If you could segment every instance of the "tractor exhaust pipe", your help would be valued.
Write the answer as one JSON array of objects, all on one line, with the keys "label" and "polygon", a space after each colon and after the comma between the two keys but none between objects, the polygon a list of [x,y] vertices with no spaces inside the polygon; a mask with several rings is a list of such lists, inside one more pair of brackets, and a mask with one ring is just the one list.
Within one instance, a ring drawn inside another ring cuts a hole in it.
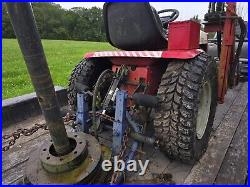
[{"label": "tractor exhaust pipe", "polygon": [[40,105],[44,115],[55,150],[58,155],[64,155],[70,152],[71,150],[69,139],[62,119],[60,114],[60,110],[57,99],[55,93],[54,87],[42,45],[35,22],[34,16],[32,10],[30,3],[6,3],[11,22],[24,58],[28,71]]}]

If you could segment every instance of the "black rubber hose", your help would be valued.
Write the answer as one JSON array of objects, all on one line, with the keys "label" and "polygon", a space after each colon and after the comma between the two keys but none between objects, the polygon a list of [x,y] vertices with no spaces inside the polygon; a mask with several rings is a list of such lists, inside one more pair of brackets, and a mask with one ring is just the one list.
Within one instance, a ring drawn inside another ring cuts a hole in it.
[{"label": "black rubber hose", "polygon": [[240,17],[238,17],[238,22],[240,26],[241,33],[240,34],[239,41],[235,55],[233,62],[230,68],[230,74],[229,78],[230,80],[229,85],[231,88],[234,84],[234,81],[236,69],[238,64],[239,64],[239,59],[241,52],[244,41],[246,34],[246,26],[243,19]]},{"label": "black rubber hose", "polygon": [[221,49],[221,40],[222,40],[221,36],[221,32],[217,32],[217,54],[220,59]]}]

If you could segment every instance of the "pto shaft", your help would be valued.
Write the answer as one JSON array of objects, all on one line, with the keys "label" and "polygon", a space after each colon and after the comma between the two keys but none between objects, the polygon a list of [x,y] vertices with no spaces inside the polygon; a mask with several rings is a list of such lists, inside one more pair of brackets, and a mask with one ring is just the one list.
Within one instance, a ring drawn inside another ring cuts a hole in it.
[{"label": "pto shaft", "polygon": [[32,82],[34,88],[36,92],[37,97],[45,118],[46,123],[49,129],[50,134],[55,150],[58,155],[64,155],[70,152],[71,150],[69,141],[63,121],[60,114],[60,110],[57,99],[55,93],[54,87],[42,45],[35,22],[34,16],[31,7],[30,3],[6,3],[11,22],[17,38],[20,47]]}]

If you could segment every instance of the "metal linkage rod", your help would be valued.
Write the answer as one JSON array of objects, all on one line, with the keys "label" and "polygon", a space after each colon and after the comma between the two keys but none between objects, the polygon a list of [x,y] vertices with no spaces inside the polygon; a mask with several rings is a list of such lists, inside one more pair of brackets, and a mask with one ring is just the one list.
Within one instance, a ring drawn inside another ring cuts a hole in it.
[{"label": "metal linkage rod", "polygon": [[49,129],[50,135],[52,139],[55,150],[58,155],[64,155],[70,152],[71,148],[64,124],[60,114],[60,110],[57,99],[55,93],[54,87],[42,45],[35,22],[34,16],[32,10],[30,3],[6,3],[11,22],[17,38],[20,47],[32,82],[38,98],[44,116]]}]

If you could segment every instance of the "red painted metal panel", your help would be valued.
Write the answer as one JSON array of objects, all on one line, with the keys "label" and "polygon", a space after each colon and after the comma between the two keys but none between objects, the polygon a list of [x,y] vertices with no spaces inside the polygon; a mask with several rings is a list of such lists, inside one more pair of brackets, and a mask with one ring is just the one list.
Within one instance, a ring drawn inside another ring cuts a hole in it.
[{"label": "red painted metal panel", "polygon": [[170,59],[168,58],[175,59],[190,59],[195,57],[204,51],[200,49],[190,49],[188,50],[176,50],[156,51],[108,51],[96,52],[88,53],[84,55],[84,58],[88,59],[91,58],[101,58],[105,57],[120,58],[144,58],[163,58]]},{"label": "red painted metal panel", "polygon": [[141,67],[149,66],[156,62],[157,59],[153,58],[140,58],[136,57],[132,58],[120,57],[110,57],[112,58],[108,58],[111,60],[112,64],[117,65],[133,65]]},{"label": "red painted metal panel", "polygon": [[193,49],[191,50],[173,50],[163,51],[162,56],[162,58],[171,59],[191,59],[195,57],[201,53],[204,52],[202,49]]},{"label": "red painted metal panel", "polygon": [[[121,85],[121,89],[126,90],[127,90],[129,95],[132,95],[138,86],[140,82],[138,81],[141,79],[143,79],[147,85],[148,81],[148,74],[149,68],[147,67],[137,67],[134,71],[130,70],[128,74],[128,76],[126,82]],[[112,67],[112,71],[115,72],[119,70],[121,66],[117,65],[113,65]]]},{"label": "red painted metal panel", "polygon": [[[153,95],[157,93],[158,87],[160,83],[161,78],[164,71],[163,67],[162,69],[162,64],[153,64],[155,65],[140,67],[133,67],[136,69],[131,69],[131,67],[130,67],[126,81],[121,85],[121,89],[127,90],[129,95],[131,95],[133,94],[140,83],[140,81],[143,81],[147,86],[146,93],[149,94]],[[118,71],[121,66],[117,65],[113,65],[112,67],[112,71],[114,72]]]},{"label": "red painted metal panel", "polygon": [[162,52],[163,51],[103,51],[99,52],[89,53],[85,54],[84,58],[97,57],[95,58],[102,57],[135,57],[146,58],[150,57],[155,58],[161,58]]},{"label": "red painted metal panel", "polygon": [[199,48],[200,32],[200,24],[194,21],[190,21],[183,21],[173,22],[169,23],[168,43],[168,50],[182,50],[193,49],[197,49]]}]

